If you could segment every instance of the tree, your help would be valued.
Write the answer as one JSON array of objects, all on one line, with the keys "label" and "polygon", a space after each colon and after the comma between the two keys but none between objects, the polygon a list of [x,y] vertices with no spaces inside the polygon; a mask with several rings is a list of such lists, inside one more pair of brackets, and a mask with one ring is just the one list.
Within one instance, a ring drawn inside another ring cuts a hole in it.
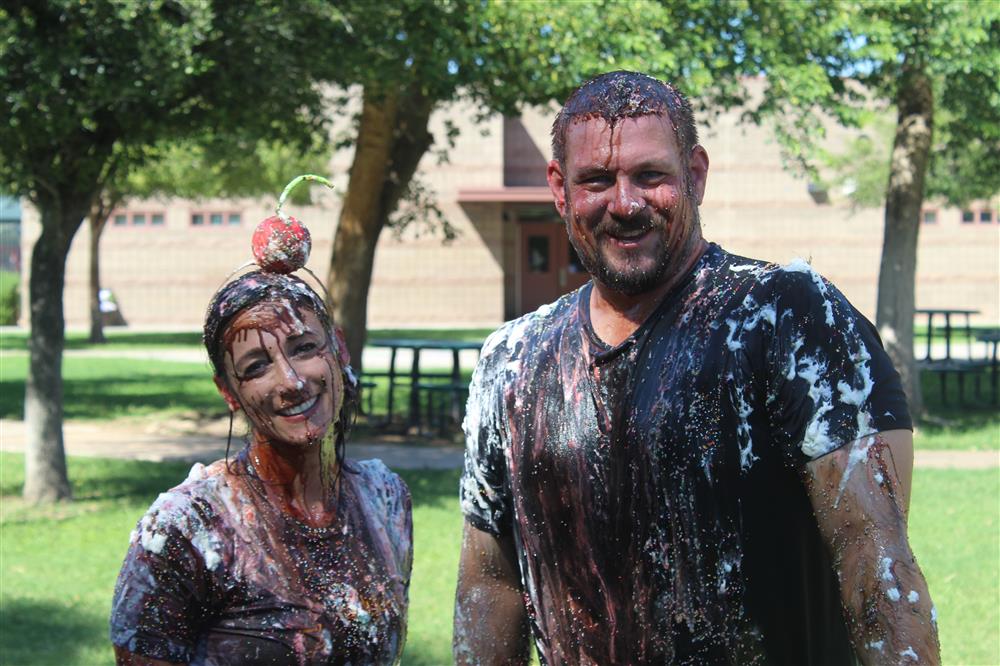
[{"label": "tree", "polygon": [[[146,160],[146,148],[164,140],[179,140],[215,127],[239,128],[241,135],[308,144],[321,129],[322,91],[303,83],[312,64],[305,39],[320,12],[327,21],[335,10],[320,2],[212,3],[184,0],[74,2],[70,0],[6,3],[0,11],[0,92],[10,119],[0,129],[0,185],[29,199],[40,212],[42,230],[31,256],[29,292],[31,336],[24,412],[28,433],[24,495],[30,501],[52,501],[70,498],[63,446],[61,361],[64,344],[63,291],[66,255],[76,231],[105,188]],[[289,42],[292,35],[304,36],[301,41]]]},{"label": "tree", "polygon": [[923,412],[919,376],[913,353],[916,253],[922,203],[926,195],[942,196],[954,203],[991,195],[1000,189],[1000,99],[995,91],[1000,74],[1000,4],[915,0],[901,2],[820,0],[798,3],[772,3],[761,0],[735,1],[723,5],[744,72],[766,77],[764,96],[745,113],[750,121],[775,120],[774,129],[793,162],[813,175],[816,141],[824,135],[821,113],[847,126],[857,126],[877,104],[891,105],[897,112],[885,187],[885,226],[878,286],[876,325],[899,372],[914,415]]},{"label": "tree", "polygon": [[[90,343],[104,343],[103,317],[100,307],[100,240],[110,215],[124,200],[133,198],[144,199],[162,196],[174,196],[196,199],[207,197],[254,197],[279,193],[292,175],[302,173],[323,173],[330,161],[331,145],[324,143],[304,152],[300,147],[262,138],[254,145],[244,145],[240,136],[230,137],[223,132],[151,147],[142,166],[128,174],[122,181],[109,183],[97,198],[88,218],[90,233],[89,263]],[[309,188],[298,188],[292,195],[292,200],[299,205],[309,204]]]},{"label": "tree", "polygon": [[740,71],[719,33],[725,26],[725,14],[706,0],[665,4],[650,1],[562,3],[488,3],[477,0],[430,1],[410,0],[382,3],[354,0],[339,4],[350,32],[337,37],[348,45],[326,78],[359,99],[353,143],[355,151],[335,237],[327,281],[336,317],[345,331],[351,356],[359,363],[366,333],[367,301],[376,244],[403,199],[413,191],[413,179],[422,158],[435,144],[446,147],[453,136],[433,137],[427,125],[432,114],[450,102],[469,101],[483,118],[492,113],[516,114],[523,105],[560,101],[585,78],[613,69],[632,68],[681,83],[707,107],[722,107],[738,102],[736,74]]}]

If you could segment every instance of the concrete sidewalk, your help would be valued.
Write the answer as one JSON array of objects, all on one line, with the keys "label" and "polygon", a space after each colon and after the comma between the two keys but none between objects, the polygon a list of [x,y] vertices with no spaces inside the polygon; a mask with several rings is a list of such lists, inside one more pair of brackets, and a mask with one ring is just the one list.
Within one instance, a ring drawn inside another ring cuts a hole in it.
[{"label": "concrete sidewalk", "polygon": [[[123,419],[107,422],[66,422],[63,427],[67,455],[162,461],[208,462],[221,458],[225,455],[227,422],[219,421],[197,424],[188,422],[154,421],[145,422]],[[457,445],[439,445],[416,439],[404,440],[348,441],[347,456],[353,459],[381,458],[391,469],[456,469],[462,466],[462,447]],[[918,449],[915,453],[915,466],[922,468],[953,469],[983,469],[1000,467],[1000,451],[930,451]],[[23,421],[0,420],[0,451],[23,452],[25,444],[25,430]],[[242,446],[241,437],[234,435],[230,456]]]},{"label": "concrete sidewalk", "polygon": [[[157,461],[209,462],[225,457],[227,424],[220,422],[206,423],[199,434],[179,429],[167,423],[144,423],[124,420],[97,423],[65,422],[64,427],[64,442],[67,455],[74,456],[101,457]],[[347,456],[351,459],[379,458],[392,469],[456,469],[462,466],[463,449],[456,445],[439,445],[418,441],[347,441]],[[0,451],[23,452],[26,440],[24,422],[2,419],[0,423]],[[231,457],[242,448],[241,429],[236,428],[230,450]]]}]

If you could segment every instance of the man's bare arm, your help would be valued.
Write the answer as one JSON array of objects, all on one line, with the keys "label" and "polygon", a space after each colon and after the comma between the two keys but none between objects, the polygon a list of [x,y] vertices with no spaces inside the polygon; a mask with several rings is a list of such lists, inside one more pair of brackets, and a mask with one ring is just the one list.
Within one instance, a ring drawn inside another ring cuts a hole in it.
[{"label": "man's bare arm", "polygon": [[454,617],[453,653],[456,664],[463,665],[498,664],[527,664],[529,651],[527,617],[512,537],[498,538],[491,534],[477,529],[467,522],[464,529]]},{"label": "man's bare arm", "polygon": [[864,664],[938,664],[940,660],[935,612],[924,579],[909,547],[906,522],[912,469],[912,434],[905,430],[895,430],[863,438],[806,465],[807,486],[821,533],[833,557],[855,650]]}]

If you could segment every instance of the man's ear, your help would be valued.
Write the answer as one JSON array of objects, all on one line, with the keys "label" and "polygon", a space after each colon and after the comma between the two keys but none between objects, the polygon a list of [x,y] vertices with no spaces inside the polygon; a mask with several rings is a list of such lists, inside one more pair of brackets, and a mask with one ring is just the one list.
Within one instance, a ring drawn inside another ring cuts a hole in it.
[{"label": "man's ear", "polygon": [[226,402],[232,412],[236,412],[241,408],[240,404],[228,387],[224,379],[216,375],[213,379],[220,394]]},{"label": "man's ear", "polygon": [[555,206],[560,217],[565,217],[566,205],[566,197],[565,180],[561,165],[557,160],[552,160],[548,163],[547,170],[547,180],[554,199]]},{"label": "man's ear", "polygon": [[707,180],[707,175],[709,168],[709,160],[707,152],[701,145],[695,145],[691,152],[689,163],[689,175],[693,193],[698,205],[702,204],[706,188]]}]

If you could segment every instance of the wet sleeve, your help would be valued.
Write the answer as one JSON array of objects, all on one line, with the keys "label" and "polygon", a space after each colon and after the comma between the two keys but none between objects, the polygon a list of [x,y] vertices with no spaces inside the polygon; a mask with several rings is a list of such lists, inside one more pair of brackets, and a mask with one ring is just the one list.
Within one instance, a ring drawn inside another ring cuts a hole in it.
[{"label": "wet sleeve", "polygon": [[203,557],[177,526],[166,524],[152,510],[140,522],[132,536],[131,543],[116,584],[112,605],[111,624],[111,642],[135,654],[173,662],[189,663],[193,657],[199,630],[203,623],[208,594],[208,574]]},{"label": "wet sleeve", "polygon": [[412,515],[412,507],[410,491],[404,481],[400,477],[383,466],[384,472],[388,477],[388,481],[385,485],[387,492],[385,498],[385,520],[384,524],[392,546],[398,570],[404,578],[404,585],[408,587],[411,575],[413,554]]},{"label": "wet sleeve", "polygon": [[773,337],[767,346],[767,400],[772,440],[788,457],[793,464],[801,464],[818,458],[856,439],[881,431],[912,427],[899,376],[888,357],[873,325],[858,312],[834,286],[811,270],[783,271],[775,278]]},{"label": "wet sleeve", "polygon": [[502,332],[497,332],[487,341],[471,382],[465,420],[463,425],[466,441],[464,464],[460,487],[461,508],[466,520],[478,529],[499,536],[508,529],[510,518],[509,498],[507,490],[502,421],[502,399],[501,370],[505,365],[503,344],[498,338]]}]

